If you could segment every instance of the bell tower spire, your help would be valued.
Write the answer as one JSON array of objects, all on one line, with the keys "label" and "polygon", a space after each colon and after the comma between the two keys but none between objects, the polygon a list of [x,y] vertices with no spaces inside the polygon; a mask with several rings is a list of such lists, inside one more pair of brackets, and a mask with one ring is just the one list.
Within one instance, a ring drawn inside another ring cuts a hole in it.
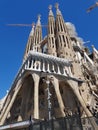
[{"label": "bell tower spire", "polygon": [[71,44],[71,40],[69,35],[68,30],[67,28],[61,12],[59,8],[59,4],[57,2],[55,6],[56,8],[56,23],[55,21],[56,25],[56,28],[55,26],[56,30],[56,38],[57,52],[57,56],[59,57],[66,58],[68,58],[66,59],[71,58],[72,54],[71,54],[73,49]]},{"label": "bell tower spire", "polygon": [[25,60],[27,56],[29,51],[32,50],[37,52],[41,52],[41,49],[39,43],[41,42],[42,38],[42,33],[41,20],[40,22],[41,18],[41,15],[38,15],[38,19],[36,24],[36,28],[34,22],[32,25],[32,29],[29,35],[29,36],[26,48],[24,56],[23,61]]},{"label": "bell tower spire", "polygon": [[27,56],[29,51],[32,50],[32,45],[34,36],[35,26],[33,22],[32,24],[32,28],[30,33],[29,36],[27,44],[24,55],[23,62],[25,60]]},{"label": "bell tower spire", "polygon": [[55,21],[54,16],[52,11],[52,7],[50,4],[49,8],[49,12],[48,23],[48,45],[47,43],[48,54],[56,56],[57,55],[56,52],[55,37],[55,30],[54,32],[55,28]]},{"label": "bell tower spire", "polygon": [[42,38],[42,29],[40,19],[41,21],[41,15],[38,15],[38,19],[35,30],[34,34],[33,47],[33,51],[40,52],[41,50],[39,45],[37,45],[41,42]]}]

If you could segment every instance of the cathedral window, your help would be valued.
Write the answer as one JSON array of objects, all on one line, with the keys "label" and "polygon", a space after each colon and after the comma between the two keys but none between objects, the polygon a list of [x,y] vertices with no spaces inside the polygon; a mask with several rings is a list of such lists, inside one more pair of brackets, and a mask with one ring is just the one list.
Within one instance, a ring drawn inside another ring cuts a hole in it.
[{"label": "cathedral window", "polygon": [[74,73],[74,68],[72,64],[71,66],[71,71],[73,75]]},{"label": "cathedral window", "polygon": [[61,31],[63,31],[63,28],[61,23]]},{"label": "cathedral window", "polygon": [[60,25],[58,23],[58,33],[60,30]]},{"label": "cathedral window", "polygon": [[54,48],[54,44],[52,47]]},{"label": "cathedral window", "polygon": [[67,45],[68,43],[68,48],[70,48],[68,38],[66,35]]},{"label": "cathedral window", "polygon": [[[60,42],[61,43],[62,43],[61,36],[59,36]],[[62,47],[62,44],[61,45]]]},{"label": "cathedral window", "polygon": [[86,79],[88,79],[89,81],[90,77],[88,73],[86,75]]},{"label": "cathedral window", "polygon": [[[65,38],[63,34],[62,38],[63,36],[63,42],[65,43]],[[67,44],[65,44],[65,45],[66,45]]]},{"label": "cathedral window", "polygon": [[32,59],[31,57],[29,64],[29,68],[31,68],[32,63]]},{"label": "cathedral window", "polygon": [[51,28],[51,35],[53,33],[52,29],[52,25]]},{"label": "cathedral window", "polygon": [[40,36],[40,42],[42,40],[42,36]]},{"label": "cathedral window", "polygon": [[51,48],[51,40],[49,36],[48,42]]},{"label": "cathedral window", "polygon": [[64,31],[66,34],[66,23],[64,27]]},{"label": "cathedral window", "polygon": [[33,61],[33,68],[35,68],[35,58]]},{"label": "cathedral window", "polygon": [[54,44],[54,38],[52,36],[52,44]]}]

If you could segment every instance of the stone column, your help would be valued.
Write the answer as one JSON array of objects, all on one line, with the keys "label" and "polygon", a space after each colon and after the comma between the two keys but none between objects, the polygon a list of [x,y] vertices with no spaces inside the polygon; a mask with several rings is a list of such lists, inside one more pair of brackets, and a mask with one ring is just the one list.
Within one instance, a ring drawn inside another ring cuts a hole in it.
[{"label": "stone column", "polygon": [[45,61],[43,59],[43,61],[42,64],[43,62],[42,68],[43,72],[47,71],[45,69]]},{"label": "stone column", "polygon": [[58,78],[57,80],[54,76],[53,79],[52,83],[53,83],[56,94],[58,101],[61,112],[63,117],[65,116],[64,109],[65,108],[64,105],[61,95],[59,87],[59,83]]},{"label": "stone column", "polygon": [[48,61],[47,63],[47,72],[51,72],[50,71],[49,65],[50,66]]},{"label": "stone column", "polygon": [[32,75],[34,82],[34,117],[35,119],[39,119],[39,84],[40,76],[37,74],[36,73],[32,74]]},{"label": "stone column", "polygon": [[58,72],[56,73],[61,74],[59,65],[57,63],[57,66]]}]

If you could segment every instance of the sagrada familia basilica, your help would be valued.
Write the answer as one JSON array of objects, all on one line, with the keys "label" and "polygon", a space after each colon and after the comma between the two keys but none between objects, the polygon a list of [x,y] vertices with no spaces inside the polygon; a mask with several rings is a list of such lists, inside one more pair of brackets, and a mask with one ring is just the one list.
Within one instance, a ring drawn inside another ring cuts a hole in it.
[{"label": "sagrada familia basilica", "polygon": [[98,119],[98,52],[92,44],[92,54],[88,50],[77,37],[70,35],[70,31],[67,26],[59,7],[57,3],[56,8],[56,18],[54,15],[52,10],[52,6],[49,7],[49,11],[47,27],[48,30],[46,35],[43,39],[42,34],[42,30],[41,19],[39,15],[36,25],[32,25],[32,29],[30,33],[25,51],[22,64],[18,72],[8,93],[4,98],[0,100],[0,125],[4,125],[22,121],[27,120],[31,117],[35,119],[41,120],[54,119],[62,117],[65,117],[69,115],[73,115],[79,112],[80,118],[87,117],[94,117],[89,119],[94,129],[98,130],[98,126],[95,120]]}]

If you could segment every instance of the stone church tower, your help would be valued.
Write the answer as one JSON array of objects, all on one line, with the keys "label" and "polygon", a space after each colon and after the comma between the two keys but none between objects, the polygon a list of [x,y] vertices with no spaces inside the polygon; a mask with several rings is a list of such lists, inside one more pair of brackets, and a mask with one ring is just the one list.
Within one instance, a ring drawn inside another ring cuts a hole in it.
[{"label": "stone church tower", "polygon": [[[36,26],[32,24],[32,29],[30,33],[25,51],[22,65],[14,81],[10,90],[2,104],[0,115],[0,125],[7,124],[20,121],[28,120],[30,116],[36,119],[40,119],[40,120],[53,118],[64,117],[68,115],[72,115],[76,113],[79,113],[81,117],[93,117],[98,118],[98,60],[98,52],[93,45],[93,54],[88,54],[86,49],[76,37],[71,36],[67,27],[66,23],[60,10],[58,4],[56,4],[56,18],[52,11],[52,6],[49,6],[48,24],[47,25],[48,33],[43,39],[42,34],[42,28],[40,15],[38,16],[38,20]],[[94,119],[91,119],[91,124],[97,127]]]}]

